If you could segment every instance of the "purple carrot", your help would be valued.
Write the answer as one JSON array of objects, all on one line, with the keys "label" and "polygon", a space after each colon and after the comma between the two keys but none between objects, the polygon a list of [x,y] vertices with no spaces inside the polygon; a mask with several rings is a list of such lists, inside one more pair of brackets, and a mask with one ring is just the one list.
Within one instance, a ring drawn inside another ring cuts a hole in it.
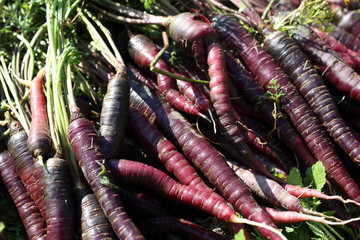
[{"label": "purple carrot", "polygon": [[[301,25],[293,36],[294,38],[289,37],[287,33],[279,31],[271,32],[267,37],[265,41],[265,48],[276,60],[282,68],[289,76],[311,107],[316,115],[320,120],[333,140],[344,150],[353,161],[360,165],[360,142],[356,140],[350,129],[342,118],[329,92],[320,76],[305,53],[301,50],[300,45],[303,46],[311,34],[305,30],[312,31],[307,27]],[[331,64],[334,69],[336,61]],[[299,45],[293,40],[296,39]],[[352,81],[350,78],[346,81]],[[325,70],[330,72],[330,69]],[[354,88],[350,91],[355,91]]]},{"label": "purple carrot", "polygon": [[148,120],[136,110],[130,107],[130,120],[129,124],[131,131],[134,135],[137,140],[152,154],[157,157],[170,173],[174,175],[182,184],[192,186],[208,192],[213,195],[217,195],[219,199],[224,199],[218,195],[210,188],[209,188],[196,172],[195,170],[182,154],[178,152],[177,148],[167,139],[163,135],[154,125],[150,124]]},{"label": "purple carrot", "polygon": [[[176,81],[179,91],[187,98],[191,101],[201,110],[206,113],[211,111],[211,105],[210,101],[203,91],[196,86],[195,84],[177,79]],[[180,75],[179,73],[176,74]],[[182,76],[186,77],[183,75],[182,75]]]},{"label": "purple carrot", "polygon": [[245,168],[240,166],[234,162],[228,161],[229,166],[231,166],[234,170],[237,175],[251,190],[253,192],[270,203],[276,206],[280,206],[285,208],[289,210],[300,212],[307,212],[309,213],[312,212],[304,208],[299,200],[294,196],[289,193],[278,183],[259,174],[255,174],[254,171]]},{"label": "purple carrot", "polygon": [[70,171],[70,167],[69,162],[61,158],[55,157],[47,160],[45,164],[46,165],[43,178],[44,188],[44,198],[46,210],[47,239],[73,239],[75,235],[74,218],[74,213],[72,186],[72,181]]},{"label": "purple carrot", "polygon": [[[130,102],[132,106],[147,117],[150,121],[155,123],[158,128],[164,129],[164,134],[173,142],[180,147],[185,155],[204,176],[209,180],[211,184],[219,190],[222,196],[226,199],[247,218],[254,221],[267,224],[276,227],[263,212],[251,195],[248,188],[244,184],[235,174],[231,168],[226,163],[225,159],[212,147],[210,143],[203,138],[181,115],[163,102],[158,96],[145,86],[131,80],[131,87]],[[260,228],[261,233],[273,239],[279,239],[279,236],[267,230]]]},{"label": "purple carrot", "polygon": [[153,77],[147,74],[143,71],[139,69],[135,66],[131,64],[127,64],[127,74],[130,79],[137,80],[147,85],[156,91],[158,91],[158,87],[155,79],[153,79]]},{"label": "purple carrot", "polygon": [[360,75],[356,73],[356,71],[349,66],[329,47],[308,28],[302,26],[293,36],[297,43],[301,46],[303,50],[314,62],[323,72],[324,76],[341,92],[357,102],[360,102]]},{"label": "purple carrot", "polygon": [[341,28],[336,26],[332,26],[332,30],[330,33],[330,35],[336,39],[341,43],[350,49],[356,52],[360,52],[360,39],[358,38],[354,35]]},{"label": "purple carrot", "polygon": [[[29,151],[34,158],[38,159],[39,157],[43,158],[47,156],[51,150],[52,142],[50,134],[50,129],[46,107],[46,101],[43,92],[43,76],[45,72],[46,68],[43,68],[31,82],[30,93],[31,116],[32,116],[31,124],[27,142],[27,146]],[[39,161],[43,161],[42,159]]]},{"label": "purple carrot", "polygon": [[10,130],[11,134],[8,143],[8,150],[11,156],[14,165],[19,175],[31,197],[34,201],[36,205],[39,209],[44,219],[46,219],[46,210],[44,202],[42,188],[38,188],[37,184],[37,180],[33,174],[33,169],[34,161],[32,156],[28,150],[26,143],[28,138],[27,134],[22,127],[19,122],[12,122],[10,125]]},{"label": "purple carrot", "polygon": [[41,213],[28,193],[14,166],[10,155],[7,151],[3,151],[0,155],[0,173],[3,181],[5,185],[13,200],[28,236],[29,240],[35,240],[46,239],[46,226],[45,221],[41,215]]},{"label": "purple carrot", "polygon": [[125,69],[125,66],[123,69],[119,69],[115,75],[109,82],[107,87],[107,91],[103,100],[102,107],[100,115],[100,127],[99,131],[101,146],[106,157],[107,158],[113,158],[118,157],[119,153],[120,153],[122,144],[126,129],[128,118],[129,96],[129,90],[130,88]]},{"label": "purple carrot", "polygon": [[283,223],[294,223],[304,221],[313,221],[325,224],[332,225],[344,225],[348,223],[352,222],[352,220],[347,220],[336,222],[330,221],[325,219],[325,217],[321,217],[292,211],[282,211],[272,208],[268,207],[264,207],[264,209],[270,216],[274,222],[278,224]]},{"label": "purple carrot", "polygon": [[[175,89],[175,80],[165,75],[159,74],[157,76],[157,83],[160,94],[173,106],[179,110],[197,116],[201,116],[199,109],[183,96],[180,92]],[[128,51],[133,60],[137,63],[138,66],[144,69],[150,69],[150,64],[155,57],[159,51],[156,45],[152,41],[151,39],[144,35],[139,34],[131,37],[128,44]],[[158,62],[155,65],[156,68],[169,72],[170,70],[164,61],[160,58]]]},{"label": "purple carrot", "polygon": [[81,200],[81,232],[82,230],[81,236],[83,240],[92,240],[109,239],[109,240],[113,239],[117,239],[110,224],[103,211],[95,195],[93,194],[88,194]]},{"label": "purple carrot", "polygon": [[341,58],[351,67],[359,73],[360,71],[360,54],[350,49],[341,43],[339,41],[329,34],[322,31],[312,26],[312,30],[328,45],[337,53],[338,53]]},{"label": "purple carrot", "polygon": [[104,185],[100,181],[99,176],[102,171],[102,167],[98,164],[104,162],[105,158],[101,150],[99,138],[92,123],[82,115],[77,107],[71,107],[71,121],[68,132],[68,138],[79,164],[86,179],[97,198],[104,212],[116,233],[120,239],[144,239],[140,232],[128,216],[118,195],[114,189]]},{"label": "purple carrot", "polygon": [[353,34],[357,37],[359,38],[360,36],[360,16],[359,12],[355,11],[356,10],[350,11],[342,11],[340,10],[335,13],[335,17],[337,22],[337,25],[342,28],[348,32]]},{"label": "purple carrot", "polygon": [[[213,24],[219,33],[230,42],[233,48],[241,55],[247,66],[255,76],[256,81],[262,86],[266,87],[270,91],[271,80],[275,80],[281,87],[280,89],[284,95],[280,97],[280,102],[296,128],[304,139],[309,149],[314,155],[316,159],[322,162],[329,177],[335,180],[336,183],[341,186],[342,190],[346,193],[348,197],[356,201],[360,201],[360,189],[354,181],[349,175],[336,152],[334,147],[319,121],[296,88],[285,74],[276,63],[274,59],[270,57],[251,34],[242,27],[237,20],[226,15],[219,15],[213,19]],[[307,164],[312,164],[308,160]]]},{"label": "purple carrot", "polygon": [[237,223],[241,221],[237,216],[235,211],[224,201],[219,201],[218,196],[212,196],[211,193],[206,192],[192,186],[187,186],[179,183],[161,171],[151,166],[142,163],[129,160],[122,160],[111,160],[107,162],[107,164],[116,179],[123,184],[130,184],[142,186],[149,188],[154,191],[163,196],[170,199],[201,210],[209,214],[214,216],[223,221],[227,221]]}]

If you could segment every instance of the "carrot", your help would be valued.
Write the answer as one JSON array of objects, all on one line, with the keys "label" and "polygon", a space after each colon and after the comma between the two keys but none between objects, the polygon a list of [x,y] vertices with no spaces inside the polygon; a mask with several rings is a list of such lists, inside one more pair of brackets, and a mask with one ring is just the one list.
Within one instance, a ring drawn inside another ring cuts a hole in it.
[{"label": "carrot", "polygon": [[335,16],[337,23],[338,26],[344,29],[348,32],[353,34],[357,37],[359,38],[360,36],[360,15],[357,11],[353,10],[351,11],[337,11],[335,15]]},{"label": "carrot", "polygon": [[131,64],[127,64],[127,74],[130,79],[137,80],[147,85],[151,88],[157,91],[158,91],[158,87],[154,79],[149,75],[135,66]]},{"label": "carrot", "polygon": [[187,220],[173,217],[164,217],[162,218],[152,218],[142,221],[142,225],[146,235],[154,237],[170,232],[183,237],[189,240],[224,240],[228,238],[198,225]]},{"label": "carrot", "polygon": [[46,169],[44,172],[44,199],[46,207],[46,211],[47,239],[73,239],[75,235],[74,220],[74,216],[73,214],[74,210],[71,187],[72,183],[71,180],[70,167],[69,162],[65,160],[56,156],[46,161]]},{"label": "carrot", "polygon": [[332,26],[332,30],[330,33],[330,35],[336,39],[341,43],[350,49],[356,52],[359,52],[360,50],[360,39],[355,36],[351,33],[350,33],[345,30],[341,28],[336,26]]},{"label": "carrot", "polygon": [[44,202],[42,189],[37,187],[37,181],[33,174],[33,167],[34,163],[33,158],[27,148],[27,142],[28,136],[22,127],[19,122],[12,122],[10,125],[10,132],[11,134],[7,144],[8,150],[10,154],[17,172],[19,175],[32,199],[33,199],[36,205],[39,209],[44,219],[46,219],[46,210]]},{"label": "carrot", "polygon": [[254,105],[256,110],[262,114],[259,114],[266,122],[272,126],[276,127],[278,131],[279,137],[287,147],[289,147],[299,158],[309,162],[316,162],[312,155],[309,151],[303,140],[291,125],[288,120],[283,117],[274,116],[274,104],[269,101],[266,101],[266,94],[263,88],[262,88],[256,84],[256,80],[254,78],[245,68],[241,63],[240,60],[235,58],[235,56],[228,51],[226,51],[226,63],[228,67],[228,70],[234,82],[235,86],[239,88],[245,95],[250,102]]},{"label": "carrot", "polygon": [[219,201],[218,196],[212,196],[211,193],[203,191],[197,188],[180,184],[161,171],[148,165],[138,162],[127,160],[109,160],[107,163],[111,171],[116,179],[123,184],[133,184],[147,187],[161,195],[166,197],[172,200],[177,201],[195,208],[201,209],[207,213],[212,215],[223,221],[228,221],[237,223],[240,220],[237,216],[235,211],[224,201]]},{"label": "carrot", "polygon": [[[28,136],[27,145],[29,151],[35,159],[47,157],[51,149],[52,143],[49,124],[46,107],[46,102],[45,98],[43,94],[43,76],[46,70],[47,69],[43,68],[32,81],[30,91],[30,96],[31,114],[32,118],[31,122],[30,131]],[[39,160],[42,161],[42,159]]]},{"label": "carrot", "polygon": [[283,188],[292,195],[298,198],[307,198],[312,197],[329,200],[338,200],[342,202],[343,203],[353,203],[357,205],[359,205],[360,203],[356,202],[355,202],[352,200],[348,200],[344,199],[340,196],[331,196],[321,192],[316,189],[307,188],[299,186],[297,186],[289,184],[285,184],[284,186],[283,184]]},{"label": "carrot", "polygon": [[[278,131],[273,129],[269,129],[265,122],[260,119],[251,118],[244,114],[239,112],[235,112],[235,117],[240,129],[242,128],[246,130],[247,132],[246,136],[254,142],[253,144],[249,144],[250,148],[255,143],[258,151],[253,152],[259,153],[264,156],[275,165],[285,171],[287,171],[292,168],[296,166],[295,155],[284,145],[284,141]],[[299,145],[299,148],[305,147],[303,142],[303,145]],[[292,132],[292,126],[290,126],[289,132]],[[296,134],[293,138],[297,138]],[[284,132],[286,131],[284,128]]]},{"label": "carrot", "polygon": [[99,176],[102,171],[101,167],[99,163],[103,162],[105,158],[101,151],[99,139],[92,123],[82,115],[77,107],[71,106],[71,122],[69,126],[68,135],[69,142],[84,175],[86,179],[97,198],[104,212],[112,226],[115,232],[120,239],[144,239],[140,232],[130,219],[126,213],[118,194],[111,188],[102,184],[100,181]]},{"label": "carrot", "polygon": [[116,239],[115,235],[111,226],[103,211],[100,206],[96,197],[94,194],[88,194],[81,200],[81,232],[82,230],[81,236],[83,240],[112,239]]},{"label": "carrot", "polygon": [[107,91],[105,96],[103,100],[102,107],[100,115],[100,126],[99,131],[101,146],[106,158],[113,158],[118,156],[120,152],[123,141],[124,136],[126,129],[128,118],[129,94],[129,84],[126,73],[125,68],[119,70],[115,75],[109,82],[107,86]]},{"label": "carrot", "polygon": [[28,236],[29,240],[35,240],[46,239],[46,225],[44,220],[39,210],[33,200],[28,193],[14,166],[10,155],[7,151],[3,151],[0,155],[0,173],[3,181],[5,185],[13,200]]},{"label": "carrot", "polygon": [[264,199],[270,203],[276,206],[280,206],[292,211],[301,212],[305,212],[309,213],[312,212],[304,208],[299,200],[295,197],[290,194],[279,184],[274,181],[263,176],[259,174],[255,174],[253,171],[240,166],[232,161],[228,161],[229,166],[231,166],[234,170],[237,175],[251,190],[253,192],[260,197]]},{"label": "carrot", "polygon": [[[321,124],[294,85],[290,81],[283,71],[279,67],[273,59],[265,52],[257,41],[243,28],[239,24],[236,20],[225,15],[219,15],[214,19],[213,24],[220,34],[227,37],[231,44],[236,45],[236,51],[241,55],[247,66],[256,77],[257,82],[263,86],[270,87],[269,83],[272,79],[276,79],[277,84],[281,86],[280,90],[285,94],[280,98],[280,103],[289,116],[292,122],[304,139],[309,149],[314,155],[316,159],[322,162],[328,175],[335,180],[338,185],[340,185],[349,198],[358,201],[360,198],[360,189],[354,181],[349,175],[336,152],[328,136],[321,126]],[[310,161],[306,162],[310,165]]]},{"label": "carrot", "polygon": [[[172,39],[186,51],[194,56],[196,62],[204,71],[209,66],[210,86],[210,98],[216,113],[220,117],[221,127],[225,134],[231,142],[245,159],[251,162],[252,166],[266,175],[267,169],[261,163],[254,158],[250,150],[244,141],[244,138],[237,129],[233,115],[231,111],[227,111],[230,107],[230,103],[227,84],[228,79],[225,70],[224,58],[221,47],[217,41],[217,36],[216,32],[211,26],[209,21],[202,14],[181,13],[174,16],[166,17],[148,16],[140,12],[129,9],[132,13],[131,15],[135,12],[139,16],[143,17],[143,19],[127,19],[121,16],[117,17],[110,13],[103,12],[108,16],[124,22],[143,24],[154,24],[161,25],[167,28]],[[143,38],[138,36],[133,37],[135,42],[140,42],[143,44],[130,44],[131,47],[129,52],[132,57],[141,66],[148,67],[145,65],[150,65],[150,61],[142,57],[137,57],[136,54],[141,55],[143,50],[144,43]],[[120,10],[124,15],[124,8],[118,9],[116,4],[109,2],[107,8]],[[156,45],[153,45],[151,56],[156,52]],[[158,79],[158,85],[161,93],[161,85]],[[157,61],[158,69],[163,69]],[[166,100],[171,103],[170,99]],[[182,111],[184,108],[180,108]]]},{"label": "carrot", "polygon": [[[211,184],[219,190],[222,196],[226,199],[247,218],[254,221],[266,224],[270,226],[275,226],[263,212],[259,207],[251,195],[248,189],[241,180],[239,180],[231,168],[226,163],[225,159],[198,133],[192,127],[182,116],[167,105],[152,92],[147,88],[131,80],[130,102],[132,107],[136,109],[157,125],[158,128],[164,129],[164,134],[173,142],[182,149],[184,154],[205,177],[209,180]],[[263,228],[259,228],[264,235],[278,240],[279,236]]]},{"label": "carrot", "polygon": [[[160,94],[173,106],[177,109],[196,116],[200,115],[199,109],[188,100],[179,92],[175,88],[174,79],[164,75],[158,73],[157,78],[157,83]],[[152,40],[144,35],[136,35],[131,37],[128,43],[128,51],[133,60],[143,69],[150,69],[150,63],[155,57],[159,51],[156,46],[152,41]],[[162,70],[169,72],[170,70],[167,66],[165,62],[160,58],[155,67]]]},{"label": "carrot", "polygon": [[130,107],[130,120],[129,125],[137,140],[139,142],[151,153],[155,156],[157,156],[160,161],[166,168],[166,169],[178,179],[180,183],[191,186],[196,187],[213,195],[217,195],[220,199],[224,199],[218,195],[210,188],[209,188],[196,172],[194,168],[190,164],[181,153],[178,152],[176,147],[167,139],[163,135],[155,126],[149,123],[147,119],[134,109]]},{"label": "carrot", "polygon": [[328,45],[337,53],[338,53],[341,58],[351,67],[359,73],[360,71],[360,57],[359,53],[352,50],[347,47],[341,43],[339,41],[329,34],[322,31],[312,26],[312,30]]},{"label": "carrot", "polygon": [[[319,118],[330,135],[341,147],[349,156],[355,162],[360,165],[360,142],[356,140],[351,131],[338,112],[336,105],[333,101],[329,92],[315,69],[311,64],[305,53],[301,51],[300,47],[285,33],[280,31],[269,34],[265,42],[265,47],[272,56],[276,59],[279,64],[289,76],[300,91],[311,107],[318,118]],[[300,43],[310,36],[310,33],[304,31],[311,29],[301,26],[294,35],[294,38],[303,46],[306,42]],[[333,65],[334,71],[336,62],[334,62],[330,65]],[[342,74],[340,71],[336,69],[340,77]],[[355,86],[350,90],[355,93]],[[347,79],[347,81],[352,81],[352,79]]]},{"label": "carrot", "polygon": [[[203,91],[196,86],[195,84],[177,79],[176,81],[179,91],[187,98],[195,104],[198,108],[204,112],[211,112],[211,105],[210,101]],[[182,74],[177,73],[176,74],[180,75]],[[182,75],[183,76],[185,77],[186,76]]]},{"label": "carrot", "polygon": [[[318,38],[313,34],[309,28],[301,27],[297,33],[293,35],[293,36],[296,41],[302,48],[307,54],[322,71],[326,78],[341,92],[357,102],[360,102],[360,75],[356,73],[356,71],[349,66],[336,54],[328,47]],[[319,50],[318,46],[322,46]]]},{"label": "carrot", "polygon": [[332,225],[344,225],[353,221],[355,221],[355,219],[345,220],[346,221],[333,222],[325,219],[325,217],[320,217],[306,214],[292,211],[282,211],[272,208],[268,207],[264,207],[264,209],[270,216],[275,223],[294,223],[304,221],[313,221],[325,224]]}]

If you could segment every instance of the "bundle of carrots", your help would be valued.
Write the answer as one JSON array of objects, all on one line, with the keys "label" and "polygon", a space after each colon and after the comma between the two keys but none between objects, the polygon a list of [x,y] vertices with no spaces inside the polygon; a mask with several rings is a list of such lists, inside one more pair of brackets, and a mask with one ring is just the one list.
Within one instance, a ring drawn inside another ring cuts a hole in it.
[{"label": "bundle of carrots", "polygon": [[[31,2],[18,0],[0,3],[2,46],[0,57],[0,175],[4,194],[0,194],[1,239],[287,239],[360,239],[360,143],[358,118],[360,114],[360,18],[358,1],[303,0],[299,1],[233,0],[114,1],[108,0]],[[18,223],[8,222],[7,206],[17,209]],[[12,224],[23,229],[14,233]]]}]

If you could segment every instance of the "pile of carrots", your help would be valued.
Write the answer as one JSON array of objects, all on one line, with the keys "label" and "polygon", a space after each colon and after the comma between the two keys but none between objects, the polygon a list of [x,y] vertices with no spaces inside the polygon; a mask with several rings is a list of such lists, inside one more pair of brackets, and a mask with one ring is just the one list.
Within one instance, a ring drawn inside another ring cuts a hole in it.
[{"label": "pile of carrots", "polygon": [[360,18],[358,1],[292,0],[273,1],[261,0],[163,0],[121,1],[103,0],[73,1],[19,1],[1,1],[0,5],[2,42],[0,56],[0,175],[2,180],[0,201],[8,201],[15,206],[24,232],[14,236],[4,210],[0,209],[0,220],[5,226],[0,231],[0,239],[57,239],[236,239],[360,239],[360,123]]}]

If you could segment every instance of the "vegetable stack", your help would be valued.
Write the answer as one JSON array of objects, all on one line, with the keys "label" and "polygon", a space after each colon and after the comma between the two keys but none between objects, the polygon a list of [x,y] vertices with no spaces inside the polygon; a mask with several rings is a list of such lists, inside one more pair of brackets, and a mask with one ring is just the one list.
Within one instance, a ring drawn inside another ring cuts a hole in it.
[{"label": "vegetable stack", "polygon": [[181,0],[133,1],[91,0],[83,2],[77,0],[27,1],[1,1],[0,102],[0,174],[2,181],[0,199],[0,239],[269,239],[360,239],[360,139],[359,134],[360,27],[357,1],[305,0],[301,1],[231,0]]}]

